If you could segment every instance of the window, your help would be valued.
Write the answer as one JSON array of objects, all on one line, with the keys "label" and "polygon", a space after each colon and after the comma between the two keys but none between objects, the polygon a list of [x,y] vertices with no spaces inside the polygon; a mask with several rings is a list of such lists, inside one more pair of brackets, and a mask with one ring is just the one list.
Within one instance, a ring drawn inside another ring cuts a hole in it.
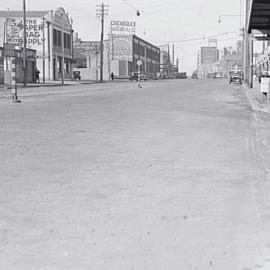
[{"label": "window", "polygon": [[55,29],[53,29],[53,44],[55,45],[59,44],[57,42],[57,30]]},{"label": "window", "polygon": [[67,35],[68,34],[64,33],[64,48],[67,48]]},{"label": "window", "polygon": [[57,38],[58,42],[57,45],[60,46],[61,46],[62,42],[61,32],[57,30]]}]

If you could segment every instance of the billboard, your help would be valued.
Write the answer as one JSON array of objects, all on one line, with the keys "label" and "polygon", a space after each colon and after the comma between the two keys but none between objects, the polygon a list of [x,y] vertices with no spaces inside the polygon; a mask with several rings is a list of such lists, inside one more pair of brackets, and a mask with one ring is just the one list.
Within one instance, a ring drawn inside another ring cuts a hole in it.
[{"label": "billboard", "polygon": [[201,62],[202,64],[213,63],[218,61],[218,51],[216,47],[201,47]]},{"label": "billboard", "polygon": [[112,34],[128,35],[135,34],[136,27],[136,23],[132,21],[111,21],[111,34],[114,35]]},{"label": "billboard", "polygon": [[133,61],[133,36],[129,35],[131,36],[124,35],[122,36],[118,35],[114,35],[110,38],[112,38],[112,46],[111,51],[112,59],[115,60],[122,60]]}]

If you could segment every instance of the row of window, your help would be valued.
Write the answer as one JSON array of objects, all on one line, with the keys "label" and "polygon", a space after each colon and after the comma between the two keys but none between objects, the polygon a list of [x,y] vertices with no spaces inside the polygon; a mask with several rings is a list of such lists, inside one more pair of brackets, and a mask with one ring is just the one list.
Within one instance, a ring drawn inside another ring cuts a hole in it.
[{"label": "row of window", "polygon": [[[53,30],[53,44],[60,47],[62,46],[62,40],[61,31],[54,29]],[[64,33],[64,48],[71,49],[71,35],[66,33]]]},{"label": "row of window", "polygon": [[134,44],[134,53],[141,56],[145,56],[145,52],[147,57],[147,58],[151,58],[157,61],[159,61],[160,55],[159,51],[154,48],[150,49],[146,48],[140,44]]},{"label": "row of window", "polygon": [[[145,66],[144,60],[143,62],[142,60],[143,63],[141,67],[141,71],[144,72],[151,73],[155,73],[159,71],[159,64],[149,63],[146,64],[146,67]],[[131,68],[134,73],[135,70],[136,72],[138,68],[137,63],[136,61],[135,61],[131,63]],[[146,68],[146,70],[144,69]]]}]

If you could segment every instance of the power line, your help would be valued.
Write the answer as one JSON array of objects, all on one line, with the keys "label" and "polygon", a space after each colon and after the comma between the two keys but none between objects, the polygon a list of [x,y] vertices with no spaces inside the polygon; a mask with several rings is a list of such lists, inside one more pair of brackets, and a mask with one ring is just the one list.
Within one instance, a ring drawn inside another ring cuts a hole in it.
[{"label": "power line", "polygon": [[176,40],[171,40],[164,43],[183,43],[193,41],[205,40],[221,36],[232,34],[236,34],[238,32],[226,32],[224,33],[216,34],[214,35],[206,36],[195,38],[190,39]]},{"label": "power line", "polygon": [[122,2],[124,2],[130,7],[136,11],[139,10],[135,8],[131,3],[126,0],[122,0]]}]

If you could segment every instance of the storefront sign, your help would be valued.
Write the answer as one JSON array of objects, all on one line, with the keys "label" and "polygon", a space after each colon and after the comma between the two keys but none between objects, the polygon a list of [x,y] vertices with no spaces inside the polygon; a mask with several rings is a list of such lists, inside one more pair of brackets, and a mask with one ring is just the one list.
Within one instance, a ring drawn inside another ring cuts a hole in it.
[{"label": "storefront sign", "polygon": [[129,35],[131,34],[135,34],[136,28],[136,24],[135,22],[125,21],[111,21],[111,34],[119,34],[123,35],[125,34]]},{"label": "storefront sign", "polygon": [[112,36],[112,49],[111,56],[112,54],[112,59],[117,60],[124,60],[133,61],[133,46],[132,40],[133,40],[132,36],[127,36],[123,35],[125,36]]}]

